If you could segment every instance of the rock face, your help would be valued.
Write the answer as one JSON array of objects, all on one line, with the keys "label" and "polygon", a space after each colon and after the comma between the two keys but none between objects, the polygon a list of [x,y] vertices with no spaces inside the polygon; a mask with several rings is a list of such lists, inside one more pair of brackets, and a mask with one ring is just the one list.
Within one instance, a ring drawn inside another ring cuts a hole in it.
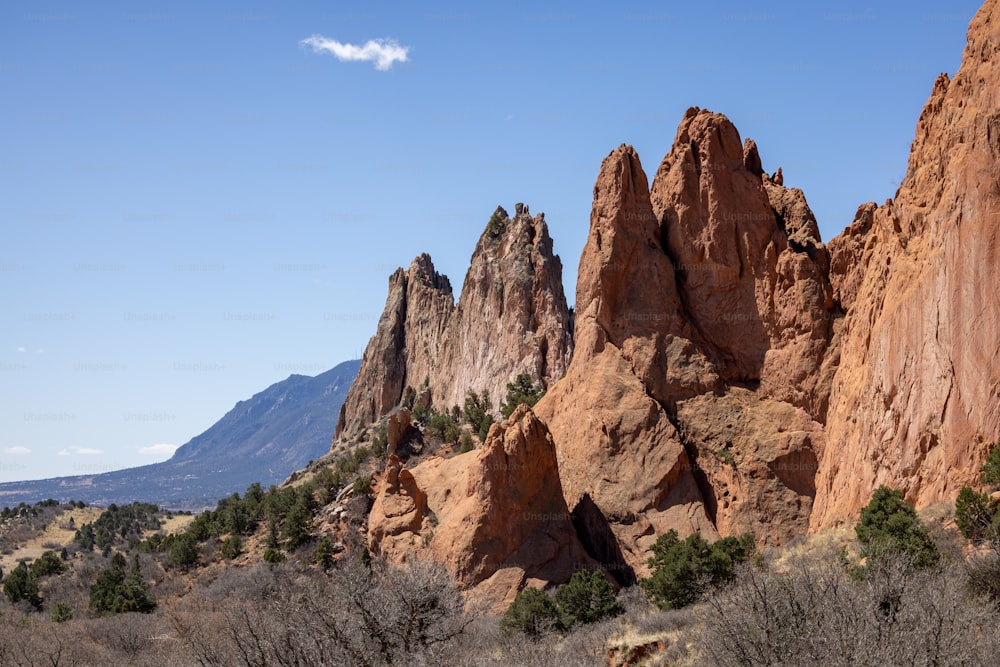
[{"label": "rock face", "polygon": [[1000,364],[996,363],[1000,340],[1000,120],[1000,2],[988,1],[971,22],[962,64],[953,81],[941,74],[919,119],[906,174],[894,200],[878,207],[871,203],[860,208],[853,223],[831,243],[831,282],[846,313],[841,338],[839,367],[833,382],[828,419],[828,445],[821,458],[812,526],[817,529],[852,517],[878,484],[894,486],[919,505],[953,499],[962,485],[973,483],[990,444],[1000,439]]},{"label": "rock face", "polygon": [[504,423],[493,426],[482,448],[448,459],[431,457],[408,471],[395,457],[389,457],[369,519],[369,545],[374,553],[396,564],[427,553],[444,564],[472,599],[502,613],[522,586],[564,582],[576,569],[597,567],[580,544],[562,494],[554,444],[544,424],[523,404]]},{"label": "rock face", "polygon": [[713,369],[727,385],[751,385],[764,395],[796,405],[821,421],[825,406],[823,392],[816,392],[815,379],[829,340],[832,302],[827,278],[828,256],[820,241],[818,227],[801,191],[788,189],[764,176],[756,145],[750,140],[742,144],[736,129],[723,115],[690,109],[682,121],[670,152],[660,165],[651,190],[652,207],[658,224],[664,252],[672,259],[677,275],[677,294],[685,308],[686,322],[703,337],[703,341],[694,340],[712,362]]},{"label": "rock face", "polygon": [[468,390],[487,391],[496,409],[505,395],[507,383],[522,372],[548,384],[565,375],[572,352],[570,317],[562,284],[562,264],[554,249],[543,214],[533,217],[518,203],[513,219],[500,207],[477,243],[456,309],[448,325],[442,354],[431,382],[434,403],[440,408],[462,405]]},{"label": "rock face", "polygon": [[919,122],[906,177],[894,201],[860,206],[854,223],[825,248],[802,191],[785,187],[780,169],[768,177],[753,141],[743,142],[725,117],[693,108],[686,113],[650,189],[635,151],[624,145],[606,157],[595,187],[590,233],[581,260],[577,290],[576,351],[566,377],[535,408],[556,439],[567,504],[572,509],[587,498],[610,524],[627,562],[641,573],[647,544],[667,528],[730,534],[750,529],[765,543],[780,543],[791,536],[855,517],[879,483],[901,488],[918,506],[953,499],[962,485],[974,482],[989,446],[1000,438],[1000,364],[1000,178],[1000,2],[990,1],[972,22],[963,64],[953,81],[940,76]]},{"label": "rock face", "polygon": [[451,285],[447,277],[436,272],[430,257],[423,253],[415,259],[407,270],[399,269],[390,277],[387,301],[376,332],[366,348],[358,374],[341,409],[336,430],[338,437],[346,429],[356,430],[367,426],[389,411],[398,403],[406,386],[420,387],[425,379],[429,380],[441,347],[442,337],[454,305]]},{"label": "rock face", "polygon": [[[369,536],[381,553],[400,561],[422,540],[468,586],[490,586],[491,599],[506,599],[525,580],[556,581],[582,562],[597,562],[622,584],[646,573],[649,546],[668,529],[714,537],[751,530],[763,544],[782,544],[794,535],[855,519],[880,483],[901,489],[918,506],[954,499],[962,485],[976,483],[980,465],[1000,433],[1000,14],[1000,0],[989,0],[972,22],[961,68],[953,80],[939,76],[917,126],[906,177],[893,201],[859,206],[854,222],[826,247],[802,191],[786,186],[781,169],[766,173],[757,147],[720,114],[688,109],[650,187],[635,150],[623,144],[604,159],[596,182],[589,232],[579,265],[575,323],[571,328],[544,222],[520,210],[513,220],[500,210],[478,244],[459,304],[454,310],[435,305],[444,288],[431,267],[394,275],[384,319],[367,355],[389,366],[365,371],[356,401],[345,407],[347,425],[384,414],[405,388],[426,378],[438,407],[460,403],[466,389],[488,389],[496,402],[510,376],[525,370],[554,383],[533,411],[519,410],[511,421],[492,430],[483,450],[449,460],[429,459],[408,472],[390,459]],[[568,517],[558,522],[532,522],[528,514]],[[424,318],[411,322],[409,303],[419,303]]]},{"label": "rock face", "polygon": [[442,410],[463,404],[467,391],[487,391],[497,409],[508,384],[518,373],[526,373],[548,385],[565,374],[572,351],[570,316],[562,286],[562,264],[554,253],[543,214],[532,217],[520,203],[513,219],[499,206],[478,241],[457,306],[447,277],[437,274],[428,255],[420,255],[406,271],[397,270],[390,279],[388,299],[376,333],[366,349],[361,369],[341,412],[335,436],[352,435],[389,412],[401,399],[406,387],[429,389],[431,404]]},{"label": "rock face", "polygon": [[[595,187],[590,233],[581,259],[578,285],[575,353],[568,373],[535,408],[557,441],[566,500],[571,509],[587,496],[605,516],[618,540],[627,564],[642,575],[648,548],[658,535],[672,528],[684,535],[698,529],[708,536],[753,528],[762,542],[780,542],[807,527],[813,492],[811,485],[787,474],[782,461],[811,462],[815,469],[815,444],[821,444],[825,395],[815,382],[831,337],[832,292],[826,279],[828,259],[812,215],[800,191],[786,189],[764,174],[754,142],[743,143],[733,125],[722,115],[691,108],[686,115],[650,189],[635,150],[623,145],[605,159]],[[770,421],[776,414],[795,428],[795,435],[785,433],[760,448],[757,439],[782,429]]]}]

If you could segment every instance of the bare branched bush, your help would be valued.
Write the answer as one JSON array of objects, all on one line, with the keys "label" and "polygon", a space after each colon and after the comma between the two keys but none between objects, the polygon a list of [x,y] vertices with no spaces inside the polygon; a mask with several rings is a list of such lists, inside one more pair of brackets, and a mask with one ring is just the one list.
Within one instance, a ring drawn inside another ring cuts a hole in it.
[{"label": "bare branched bush", "polygon": [[967,587],[970,593],[990,600],[1000,606],[1000,556],[991,550],[988,554],[973,556],[966,564]]},{"label": "bare branched bush", "polygon": [[[425,651],[410,656],[406,663],[415,667],[467,667],[473,665],[477,667],[594,667],[607,664],[603,658],[606,635],[601,636],[601,646],[597,652],[589,652],[583,645],[576,631],[565,637],[558,634],[548,634],[537,640],[527,640],[524,635],[507,633],[500,630],[499,618],[485,617],[476,620],[466,627],[464,632],[436,650]],[[603,624],[593,624],[588,631]]]},{"label": "bare branched bush", "polygon": [[130,664],[134,664],[140,655],[148,651],[153,643],[153,637],[157,634],[156,629],[157,619],[146,614],[134,613],[127,613],[112,617],[97,619],[90,622],[88,627],[89,635],[96,643],[108,649],[115,654],[124,658]]},{"label": "bare branched bush", "polygon": [[27,616],[14,619],[7,617],[0,620],[0,663],[7,667],[74,667],[79,665],[100,664],[109,664],[95,648],[80,626],[69,624],[59,624],[40,621]]},{"label": "bare branched bush", "polygon": [[971,665],[987,664],[997,643],[997,613],[986,601],[967,595],[961,569],[940,567],[918,570],[901,558],[882,557],[869,564],[862,579],[852,578],[844,567],[828,554],[805,557],[792,562],[786,571],[778,572],[762,568],[745,567],[735,584],[713,597],[703,609],[704,634],[701,649],[712,663],[720,665]]},{"label": "bare branched bush", "polygon": [[6,665],[13,664],[13,632],[12,623],[7,613],[0,611],[0,664]]},{"label": "bare branched bush", "polygon": [[175,630],[200,665],[344,665],[373,666],[399,663],[406,656],[429,651],[461,634],[472,618],[463,612],[463,600],[444,568],[430,562],[416,562],[400,568],[376,568],[373,572],[357,564],[334,569],[329,577],[296,570],[296,565],[263,566],[224,573],[205,592],[196,611],[172,613],[171,620]]}]

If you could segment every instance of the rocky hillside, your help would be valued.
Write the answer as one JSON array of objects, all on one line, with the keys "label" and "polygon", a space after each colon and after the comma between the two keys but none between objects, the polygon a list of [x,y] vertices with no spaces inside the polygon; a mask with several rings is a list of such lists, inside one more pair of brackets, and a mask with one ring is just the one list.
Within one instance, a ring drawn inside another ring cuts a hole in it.
[{"label": "rocky hillside", "polygon": [[[752,531],[762,545],[779,545],[798,535],[854,519],[880,483],[897,488],[919,506],[953,500],[961,486],[974,483],[990,444],[1000,439],[1000,331],[1000,64],[1000,2],[989,1],[971,23],[963,63],[953,80],[941,75],[919,120],[907,174],[894,200],[859,207],[856,220],[825,246],[803,191],[786,186],[781,170],[766,172],[757,146],[722,115],[693,107],[686,112],[651,185],[634,149],[623,144],[605,158],[596,181],[588,238],[580,260],[574,323],[567,316],[544,223],[522,211],[491,223],[476,249],[459,306],[452,311],[450,286],[424,256],[392,277],[387,308],[340,421],[341,434],[377,419],[397,404],[405,387],[426,387],[439,409],[459,403],[465,389],[489,389],[495,399],[511,373],[524,369],[548,381],[549,392],[521,421],[493,426],[484,451],[526,419],[554,445],[559,484],[574,531],[590,557],[623,583],[645,574],[650,544],[668,529],[714,537]],[[389,465],[369,533],[373,545],[392,558],[406,560],[399,543],[427,533],[424,512],[436,513],[431,498],[465,508],[461,526],[480,525],[513,514],[559,516],[559,503],[519,506],[512,512],[489,476],[469,473],[475,453],[446,462]],[[503,488],[531,488],[550,471],[545,447],[531,447],[539,458],[506,473]],[[416,500],[402,528],[397,513],[378,508],[398,502],[397,480],[410,480]],[[522,579],[574,544],[563,539],[561,547],[518,559]],[[487,562],[497,567],[515,546],[490,537]],[[437,549],[462,582],[479,585],[484,577],[462,575],[461,556]],[[516,536],[525,526],[512,524],[503,535]],[[461,553],[477,553],[485,547],[471,543]]]}]

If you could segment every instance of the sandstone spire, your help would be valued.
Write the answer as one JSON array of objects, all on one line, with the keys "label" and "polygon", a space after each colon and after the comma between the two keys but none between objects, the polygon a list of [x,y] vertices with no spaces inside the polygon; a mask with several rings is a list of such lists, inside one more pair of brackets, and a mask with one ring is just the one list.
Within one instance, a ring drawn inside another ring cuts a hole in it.
[{"label": "sandstone spire", "polygon": [[389,279],[389,293],[377,330],[366,348],[358,376],[352,385],[340,413],[336,434],[352,433],[370,424],[398,404],[406,386],[420,387],[424,379],[428,380],[440,349],[441,337],[454,306],[451,284],[446,276],[437,273],[430,256],[423,254],[415,258],[407,270],[397,269]]},{"label": "sandstone spire", "polygon": [[508,383],[519,373],[526,373],[548,385],[564,375],[572,352],[572,338],[569,312],[562,284],[562,263],[555,254],[543,213],[533,217],[518,203],[518,213],[512,218],[499,206],[473,252],[457,306],[448,324],[441,356],[431,383],[435,405],[442,409],[463,404],[467,390],[488,391],[495,408],[499,407]]},{"label": "sandstone spire", "polygon": [[589,236],[581,258],[577,294],[576,347],[568,374],[535,408],[550,427],[559,450],[563,488],[571,510],[586,497],[607,520],[629,565],[642,574],[648,547],[658,535],[673,527],[684,535],[698,529],[709,535],[753,529],[764,542],[779,542],[806,529],[814,491],[815,449],[821,445],[825,393],[815,385],[831,335],[831,291],[826,277],[827,255],[802,194],[777,184],[764,174],[755,143],[742,141],[733,125],[722,115],[691,108],[682,119],[673,147],[661,164],[651,191],[634,149],[622,145],[605,159],[596,183]]},{"label": "sandstone spire", "polygon": [[389,293],[377,332],[369,342],[359,374],[342,409],[335,436],[353,435],[387,413],[399,402],[407,386],[419,391],[427,386],[433,405],[441,411],[463,403],[468,390],[487,391],[497,409],[509,381],[522,372],[547,385],[564,375],[572,352],[570,316],[562,286],[562,265],[553,248],[543,214],[532,217],[520,203],[513,219],[499,206],[477,243],[457,306],[447,277],[436,272],[428,255],[418,256],[407,271],[397,270],[390,279]]}]

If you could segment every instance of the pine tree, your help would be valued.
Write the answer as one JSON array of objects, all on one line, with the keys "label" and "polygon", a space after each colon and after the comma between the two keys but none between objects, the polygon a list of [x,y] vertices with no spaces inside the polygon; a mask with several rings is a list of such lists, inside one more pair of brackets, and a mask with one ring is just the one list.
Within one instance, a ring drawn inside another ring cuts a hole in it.
[{"label": "pine tree", "polygon": [[304,497],[300,495],[291,508],[286,516],[282,534],[286,541],[287,550],[293,550],[310,539],[309,528],[312,516]]},{"label": "pine tree", "polygon": [[993,502],[988,494],[979,494],[969,487],[963,487],[958,496],[955,506],[955,519],[957,527],[964,537],[976,542],[986,539],[988,535],[996,536],[993,530],[993,522],[997,504]]},{"label": "pine tree", "polygon": [[149,613],[156,609],[157,604],[149,589],[147,582],[142,577],[138,554],[133,557],[131,572],[122,585],[120,597],[121,603],[116,613],[126,613],[130,612]]},{"label": "pine tree", "polygon": [[243,545],[242,539],[237,535],[232,535],[231,537],[223,542],[221,549],[222,555],[229,559],[233,559],[237,557],[241,554]]},{"label": "pine tree", "polygon": [[56,555],[54,551],[49,550],[42,553],[40,557],[33,562],[31,568],[31,573],[35,578],[39,578],[52,575],[60,575],[69,567]]},{"label": "pine tree", "polygon": [[991,486],[1000,484],[1000,444],[994,444],[989,454],[986,462],[981,468],[981,479],[983,483]]},{"label": "pine tree", "polygon": [[545,592],[535,588],[526,588],[517,594],[514,601],[501,620],[500,627],[504,632],[521,632],[531,637],[536,638],[548,631],[566,629],[566,625],[557,605],[553,599]]},{"label": "pine tree", "polygon": [[315,554],[315,562],[325,570],[331,567],[333,563],[334,545],[329,536],[324,536],[317,544]]},{"label": "pine tree", "polygon": [[640,582],[650,600],[663,609],[677,609],[698,601],[706,591],[706,587],[716,587],[733,579],[736,565],[747,560],[754,553],[754,540],[752,534],[747,533],[738,538],[728,537],[709,544],[697,531],[681,542],[675,530],[671,529],[659,537],[651,548],[653,555],[648,562],[652,572],[650,577]]},{"label": "pine tree", "polygon": [[506,420],[522,402],[532,408],[541,398],[545,392],[543,386],[534,384],[529,374],[523,373],[517,376],[513,382],[507,384],[506,399],[501,405],[501,413]]},{"label": "pine tree", "polygon": [[99,616],[115,614],[121,607],[122,587],[126,579],[124,558],[120,554],[116,554],[109,567],[100,574],[94,584],[90,587],[89,596],[89,606],[91,611]]},{"label": "pine tree", "polygon": [[583,570],[573,574],[569,582],[559,587],[556,593],[555,598],[568,626],[577,623],[591,623],[606,618],[617,616],[624,612],[624,607],[616,598],[613,586],[601,572]]},{"label": "pine tree", "polygon": [[90,608],[93,613],[103,616],[130,612],[149,613],[156,609],[156,603],[149,589],[147,582],[142,578],[138,555],[134,556],[131,571],[126,575],[127,560],[119,553],[112,558],[110,566],[100,574],[97,580],[90,588]]},{"label": "pine tree", "polygon": [[921,568],[933,565],[938,561],[939,557],[937,546],[925,527],[920,522],[913,506],[904,500],[901,491],[882,486],[875,491],[869,504],[861,510],[860,520],[855,528],[856,534],[862,546],[861,551],[864,556],[870,559],[883,556],[887,553],[903,554],[910,558],[915,567]]},{"label": "pine tree", "polygon": [[185,533],[177,536],[172,542],[167,557],[167,562],[171,565],[183,569],[187,569],[196,564],[198,560],[198,544],[196,539],[189,533]]},{"label": "pine tree", "polygon": [[4,579],[3,590],[10,603],[16,603],[23,600],[29,602],[37,609],[41,609],[41,601],[36,577],[29,571],[27,565],[23,561]]}]

